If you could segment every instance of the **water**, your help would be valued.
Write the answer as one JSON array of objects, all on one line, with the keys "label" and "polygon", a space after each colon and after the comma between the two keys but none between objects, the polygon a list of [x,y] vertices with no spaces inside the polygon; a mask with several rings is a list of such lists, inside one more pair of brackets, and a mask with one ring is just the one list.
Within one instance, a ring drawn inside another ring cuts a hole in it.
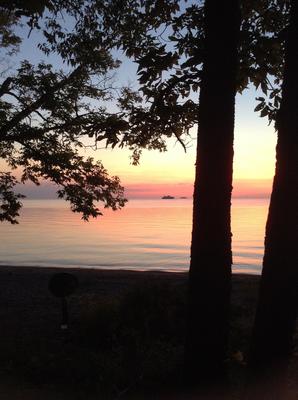
[{"label": "water", "polygon": [[[189,264],[189,253],[191,229],[192,200],[177,199],[175,200],[131,200],[123,210],[115,212],[105,209],[104,216],[86,223],[81,220],[79,215],[70,212],[65,202],[57,200],[25,200],[19,225],[0,224],[0,265],[42,266],[108,268],[115,268],[147,270],[187,271]],[[264,199],[233,199],[232,215],[234,272],[260,273],[263,253],[263,244],[268,205],[268,200]]]}]

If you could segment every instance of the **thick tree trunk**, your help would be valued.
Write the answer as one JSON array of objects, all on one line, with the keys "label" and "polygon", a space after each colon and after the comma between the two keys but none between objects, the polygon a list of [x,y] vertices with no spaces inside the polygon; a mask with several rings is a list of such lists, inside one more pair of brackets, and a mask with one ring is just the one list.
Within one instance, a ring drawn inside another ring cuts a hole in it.
[{"label": "thick tree trunk", "polygon": [[240,13],[238,0],[219,1],[205,0],[205,10],[206,44],[199,103],[199,118],[196,175],[194,190],[193,221],[189,283],[188,324],[187,330],[185,362],[186,377],[194,384],[222,371],[226,348],[229,319],[229,310],[232,261],[230,211],[231,202],[235,98],[238,61],[237,51],[240,23]]},{"label": "thick tree trunk", "polygon": [[290,21],[286,46],[284,78],[281,105],[276,126],[278,134],[278,140],[276,150],[276,168],[266,229],[265,250],[259,297],[251,346],[249,364],[254,373],[259,372],[266,381],[266,374],[271,376],[270,382],[274,381],[273,373],[279,374],[284,370],[291,350],[297,310],[298,293],[298,74],[298,1],[292,1]]}]

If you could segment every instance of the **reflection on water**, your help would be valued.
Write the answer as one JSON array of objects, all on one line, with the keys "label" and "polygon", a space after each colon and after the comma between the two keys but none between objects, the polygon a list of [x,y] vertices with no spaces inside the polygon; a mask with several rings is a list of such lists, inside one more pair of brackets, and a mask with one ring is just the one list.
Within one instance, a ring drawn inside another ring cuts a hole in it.
[{"label": "reflection on water", "polygon": [[[82,221],[79,216],[70,212],[64,202],[56,200],[25,200],[19,225],[0,224],[1,243],[0,247],[1,265],[73,266],[84,267],[108,267],[131,269],[159,269],[184,271],[188,269],[191,228],[191,200],[131,200],[123,210],[115,212],[106,209],[105,216],[87,223]],[[262,261],[264,230],[268,204],[267,200],[254,200],[238,199],[233,201],[232,216],[234,267],[235,271],[259,273]]]},{"label": "reflection on water", "polygon": [[233,201],[232,214],[233,247],[234,271],[240,271],[245,270],[245,272],[260,273],[261,269],[264,247],[265,226],[266,222],[269,203],[269,199],[238,199]]}]

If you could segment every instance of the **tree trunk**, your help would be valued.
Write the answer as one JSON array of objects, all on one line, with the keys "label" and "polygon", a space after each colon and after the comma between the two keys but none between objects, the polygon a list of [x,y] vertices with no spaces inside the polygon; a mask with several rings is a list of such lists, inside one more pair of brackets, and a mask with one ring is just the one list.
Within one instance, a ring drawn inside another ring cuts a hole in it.
[{"label": "tree trunk", "polygon": [[285,370],[291,350],[297,310],[298,274],[298,94],[298,1],[292,1],[290,21],[286,43],[285,65],[281,104],[276,125],[278,136],[276,151],[276,167],[266,228],[265,250],[258,304],[250,352],[249,364],[254,373],[260,372],[265,380],[267,375],[271,375],[271,383],[274,379],[272,373],[278,374]]},{"label": "tree trunk", "polygon": [[238,0],[219,1],[205,0],[205,53],[199,103],[199,117],[196,174],[194,189],[193,218],[193,225],[189,279],[188,325],[187,330],[185,360],[186,379],[195,384],[222,371],[226,348],[229,319],[229,310],[232,260],[230,212],[232,187],[234,122],[236,81],[238,65],[238,54],[237,50],[240,25],[240,13]]}]

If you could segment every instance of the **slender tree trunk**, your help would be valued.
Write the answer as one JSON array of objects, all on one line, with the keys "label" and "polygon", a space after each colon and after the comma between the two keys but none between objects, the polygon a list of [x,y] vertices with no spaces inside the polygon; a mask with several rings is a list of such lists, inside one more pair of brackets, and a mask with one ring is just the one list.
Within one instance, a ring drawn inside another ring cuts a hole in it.
[{"label": "slender tree trunk", "polygon": [[266,381],[265,373],[271,375],[271,382],[274,382],[273,373],[279,374],[285,369],[291,349],[297,311],[298,291],[298,1],[292,1],[290,21],[286,43],[284,78],[281,105],[276,125],[278,136],[276,151],[276,167],[266,228],[265,250],[259,297],[251,346],[249,364],[252,370],[260,372]]},{"label": "slender tree trunk", "polygon": [[230,212],[232,187],[234,120],[236,83],[238,63],[238,54],[237,50],[240,24],[240,13],[238,0],[217,1],[213,0],[205,0],[205,27],[206,31],[205,52],[199,103],[199,118],[196,175],[194,188],[193,221],[189,283],[188,324],[187,329],[185,363],[186,378],[193,384],[222,371],[226,348],[229,319],[229,311],[232,255],[231,248],[231,235]]}]

